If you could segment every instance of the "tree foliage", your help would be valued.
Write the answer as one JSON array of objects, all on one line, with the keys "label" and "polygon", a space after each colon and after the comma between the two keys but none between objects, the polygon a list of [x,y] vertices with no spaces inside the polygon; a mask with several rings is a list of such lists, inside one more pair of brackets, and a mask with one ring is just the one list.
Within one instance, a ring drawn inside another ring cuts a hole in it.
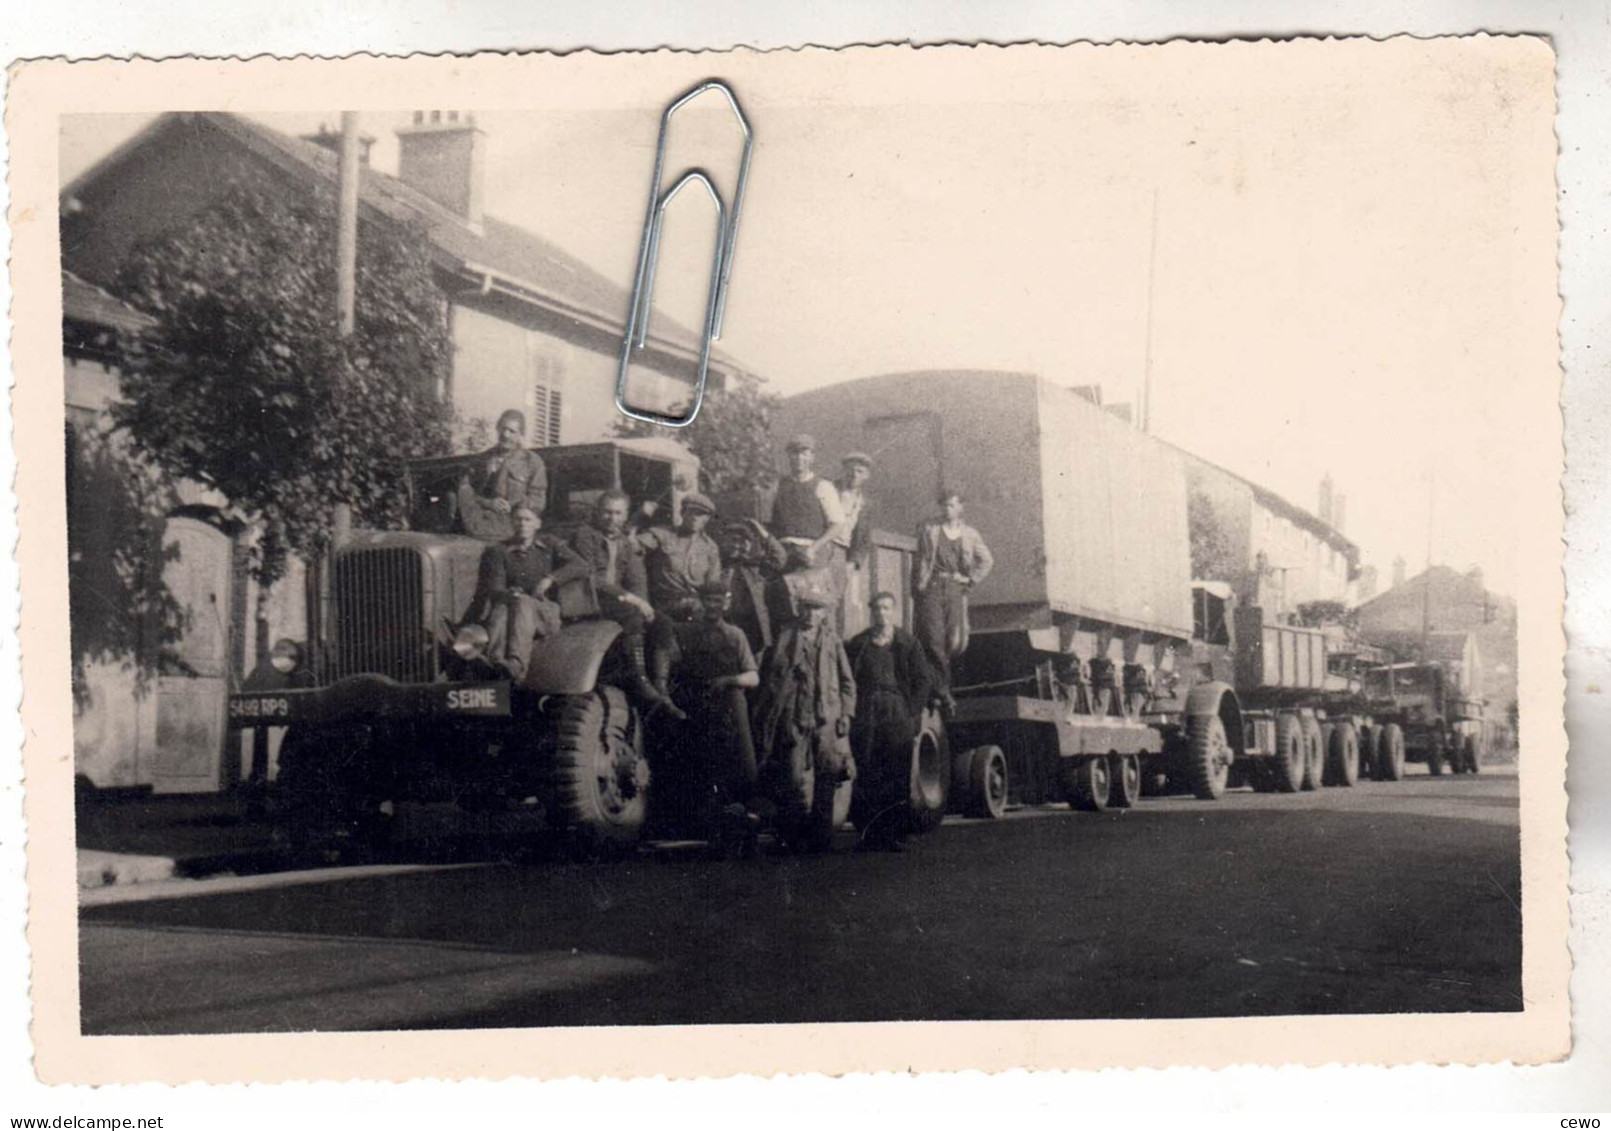
[{"label": "tree foliage", "polygon": [[1353,628],[1357,619],[1355,611],[1350,609],[1344,602],[1336,600],[1314,600],[1297,605],[1296,618],[1298,625],[1305,627],[1321,627],[1329,625],[1341,625]]},{"label": "tree foliage", "polygon": [[700,489],[708,493],[721,493],[748,488],[769,488],[777,478],[777,455],[770,421],[780,398],[766,391],[762,379],[745,373],[732,378],[724,389],[708,389],[694,422],[681,430],[624,418],[614,424],[618,435],[628,437],[651,436],[675,439],[687,445],[700,461]]},{"label": "tree foliage", "polygon": [[1233,558],[1231,541],[1207,493],[1193,489],[1188,494],[1188,525],[1193,579],[1233,581],[1240,573]]},{"label": "tree foliage", "polygon": [[155,327],[124,340],[123,400],[113,416],[139,453],[165,474],[215,488],[260,529],[250,557],[253,574],[266,585],[283,576],[289,555],[313,556],[324,550],[337,504],[347,504],[364,524],[387,525],[403,513],[403,460],[447,451],[450,416],[438,392],[452,356],[445,303],[431,273],[428,243],[420,231],[392,222],[366,222],[360,226],[355,333],[343,340],[338,331],[335,292],[335,197],[330,187],[292,198],[235,185],[182,227],[133,249],[114,285],[121,296],[156,319]]}]

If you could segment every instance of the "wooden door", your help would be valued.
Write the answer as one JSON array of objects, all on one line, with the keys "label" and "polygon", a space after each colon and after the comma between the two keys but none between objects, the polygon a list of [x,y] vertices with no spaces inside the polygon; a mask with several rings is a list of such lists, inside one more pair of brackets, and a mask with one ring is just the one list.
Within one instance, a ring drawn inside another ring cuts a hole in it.
[{"label": "wooden door", "polygon": [[164,565],[164,582],[182,610],[181,634],[158,678],[154,791],[161,793],[215,792],[227,784],[223,770],[226,733],[225,714],[229,680],[233,567],[233,539],[212,526],[191,517],[170,518],[163,542],[172,556]]}]

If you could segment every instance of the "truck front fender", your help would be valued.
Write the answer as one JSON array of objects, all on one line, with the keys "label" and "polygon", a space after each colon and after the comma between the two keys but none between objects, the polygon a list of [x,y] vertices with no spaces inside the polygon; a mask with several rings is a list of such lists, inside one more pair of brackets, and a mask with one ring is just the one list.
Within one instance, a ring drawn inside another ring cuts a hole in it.
[{"label": "truck front fender", "polygon": [[622,630],[613,620],[599,619],[567,625],[559,632],[536,643],[523,683],[524,687],[539,694],[587,694],[594,690],[604,657]]},{"label": "truck front fender", "polygon": [[1243,755],[1246,749],[1245,732],[1239,703],[1234,690],[1229,684],[1219,681],[1210,681],[1195,685],[1189,690],[1184,714],[1188,718],[1199,715],[1219,715],[1232,748],[1237,756]]}]

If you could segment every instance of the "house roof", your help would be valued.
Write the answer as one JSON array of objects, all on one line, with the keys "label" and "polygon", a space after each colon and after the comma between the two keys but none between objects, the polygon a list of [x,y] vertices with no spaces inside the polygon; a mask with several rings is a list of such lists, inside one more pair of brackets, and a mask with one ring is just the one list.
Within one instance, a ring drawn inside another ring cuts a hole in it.
[{"label": "house roof", "polygon": [[1311,512],[1292,503],[1273,491],[1178,445],[1170,444],[1193,461],[1235,480],[1248,488],[1259,505],[1327,542],[1339,551],[1357,558],[1358,546],[1335,527]]},{"label": "house roof", "polygon": [[[365,167],[360,176],[360,203],[392,219],[421,223],[428,233],[440,265],[518,298],[616,334],[622,333],[629,304],[628,291],[554,243],[513,223],[485,215],[478,231],[466,219],[393,176]],[[68,186],[63,193],[66,198],[99,179],[156,136],[178,126],[200,124],[215,129],[290,174],[336,180],[338,155],[326,146],[277,131],[238,114],[222,112],[168,112]],[[696,333],[660,314],[653,319],[650,343],[682,357],[697,357],[701,341]],[[712,348],[711,366],[730,372],[743,370],[732,358]]]},{"label": "house roof", "polygon": [[105,290],[86,281],[69,271],[61,271],[63,294],[63,320],[77,321],[100,327],[133,332],[153,324],[153,320],[147,315],[124,302]]}]

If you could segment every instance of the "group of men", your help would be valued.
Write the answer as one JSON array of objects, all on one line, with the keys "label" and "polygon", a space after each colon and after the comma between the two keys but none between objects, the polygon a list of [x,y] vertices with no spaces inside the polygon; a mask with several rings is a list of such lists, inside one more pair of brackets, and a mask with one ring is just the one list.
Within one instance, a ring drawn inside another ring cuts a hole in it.
[{"label": "group of men", "polygon": [[[599,495],[590,522],[563,540],[541,532],[547,481],[540,456],[523,448],[524,419],[513,409],[499,420],[499,445],[472,468],[461,488],[464,504],[508,514],[514,535],[485,549],[469,618],[487,628],[486,658],[519,681],[535,642],[561,627],[555,590],[569,581],[591,576],[601,613],[621,624],[631,695],[646,709],[681,725],[665,728],[668,750],[700,781],[701,821],[719,846],[752,845],[759,824],[772,821],[782,841],[806,852],[829,847],[833,793],[849,780],[879,800],[859,842],[866,849],[898,850],[907,830],[908,752],[926,706],[950,703],[950,663],[967,645],[967,592],[988,575],[994,562],[978,532],[963,522],[961,494],[943,492],[940,517],[922,525],[913,567],[916,636],[896,627],[897,599],[882,591],[870,599],[870,627],[844,644],[829,614],[845,593],[852,570],[865,570],[871,549],[870,456],[856,451],[845,456],[840,480],[815,475],[815,440],[800,434],[786,444],[788,473],[778,485],[768,521],[731,522],[720,547],[707,531],[717,509],[703,493],[685,495],[678,527],[633,526],[629,496],[615,488]],[[745,599],[747,633],[729,620],[736,589]]]}]

